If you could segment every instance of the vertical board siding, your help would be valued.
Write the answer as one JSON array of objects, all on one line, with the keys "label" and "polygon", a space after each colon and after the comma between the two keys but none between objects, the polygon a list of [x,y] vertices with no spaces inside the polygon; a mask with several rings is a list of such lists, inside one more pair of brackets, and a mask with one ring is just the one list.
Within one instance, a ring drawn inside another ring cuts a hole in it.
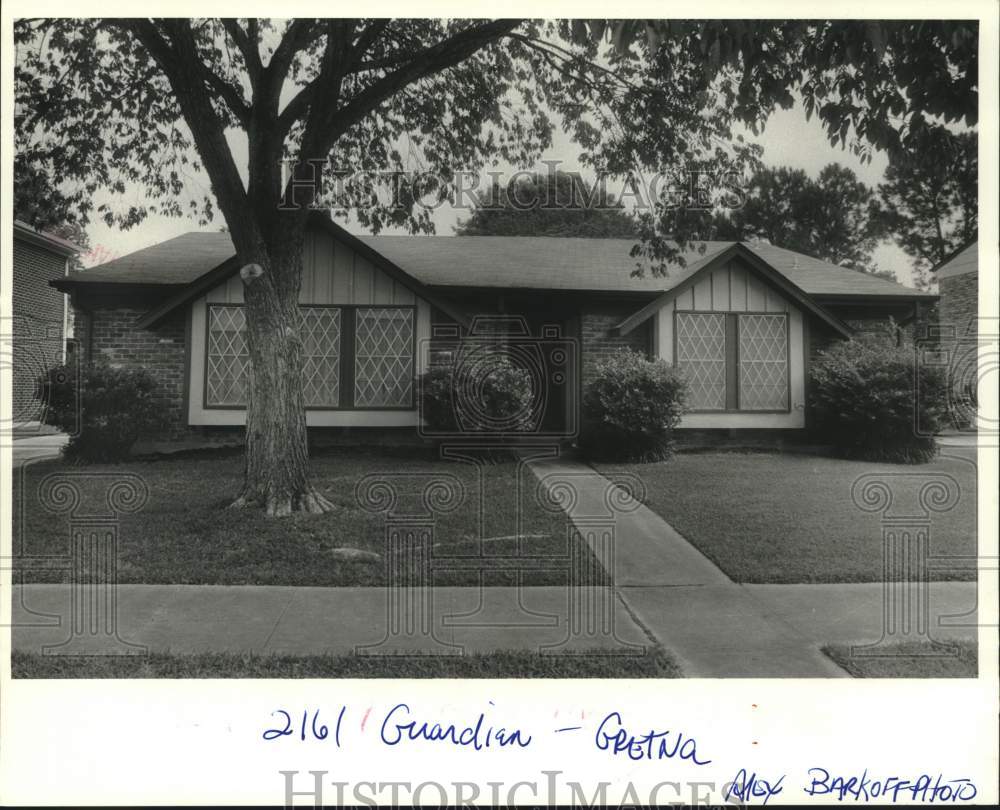
[{"label": "vertical board siding", "polygon": [[747,275],[746,270],[732,262],[729,262],[731,298],[731,311],[747,311],[748,286]]},{"label": "vertical board siding", "polygon": [[712,310],[711,280],[710,276],[706,276],[701,279],[693,287],[694,304],[693,308],[696,310]]},{"label": "vertical board siding", "polygon": [[730,274],[728,268],[724,267],[712,272],[711,276],[712,306],[712,310],[729,311],[731,307],[730,290]]},{"label": "vertical board siding", "polygon": [[748,311],[754,311],[761,312],[766,311],[766,301],[767,291],[765,285],[758,279],[749,273],[747,274],[748,284],[748,302],[747,307]]},{"label": "vertical board siding", "polygon": [[386,275],[382,271],[373,270],[374,287],[373,296],[373,300],[375,304],[393,304],[393,280]]}]

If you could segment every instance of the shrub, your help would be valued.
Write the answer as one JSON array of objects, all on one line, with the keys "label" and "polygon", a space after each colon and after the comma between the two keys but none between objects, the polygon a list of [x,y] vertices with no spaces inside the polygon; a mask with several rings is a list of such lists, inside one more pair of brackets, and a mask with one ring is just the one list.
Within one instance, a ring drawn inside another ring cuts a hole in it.
[{"label": "shrub", "polygon": [[452,433],[503,433],[524,431],[532,428],[537,417],[535,406],[536,402],[530,372],[512,362],[504,354],[497,353],[478,358],[479,362],[435,367],[422,376],[420,384],[422,415],[427,425],[433,432]]},{"label": "shrub", "polygon": [[608,360],[598,364],[596,378],[587,385],[583,400],[583,424],[580,445],[585,454],[597,460],[652,461],[669,458],[673,451],[673,432],[686,408],[686,383],[680,374],[663,360],[649,360],[634,350],[622,349]]},{"label": "shrub", "polygon": [[932,459],[938,450],[933,435],[944,425],[948,410],[946,375],[939,367],[917,365],[913,347],[899,347],[891,337],[868,335],[838,343],[821,353],[811,367],[810,406],[816,435],[821,441],[831,444],[838,455],[869,460],[908,463],[923,463]]},{"label": "shrub", "polygon": [[46,405],[44,421],[72,435],[64,451],[65,458],[83,462],[108,462],[126,458],[135,442],[145,433],[159,429],[165,424],[165,407],[155,396],[157,382],[147,371],[95,365],[83,368],[80,373],[68,366],[55,366],[40,381],[40,398]]}]

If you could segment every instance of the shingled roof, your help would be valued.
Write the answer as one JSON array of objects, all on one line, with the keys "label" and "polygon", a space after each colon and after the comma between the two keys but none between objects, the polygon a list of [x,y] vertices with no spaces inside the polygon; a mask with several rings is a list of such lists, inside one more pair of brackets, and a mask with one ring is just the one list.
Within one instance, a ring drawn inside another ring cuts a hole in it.
[{"label": "shingled roof", "polygon": [[[363,236],[353,237],[425,285],[432,287],[459,287],[661,293],[676,287],[736,242],[708,241],[685,253],[686,267],[671,266],[667,276],[632,276],[636,261],[629,254],[635,240],[578,238],[489,236],[473,237],[409,236]],[[144,285],[189,285],[233,257],[231,240],[227,233],[191,232],[70,276],[69,285],[94,283]],[[914,299],[931,296],[903,285],[768,244],[742,244],[808,295],[823,297],[882,296]]]}]

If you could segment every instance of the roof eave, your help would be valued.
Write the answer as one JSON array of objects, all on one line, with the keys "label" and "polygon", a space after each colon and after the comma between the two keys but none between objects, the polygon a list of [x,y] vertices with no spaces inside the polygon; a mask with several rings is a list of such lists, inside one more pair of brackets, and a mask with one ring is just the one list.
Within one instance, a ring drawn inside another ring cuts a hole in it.
[{"label": "roof eave", "polygon": [[[316,214],[310,217],[310,223],[322,227],[336,239],[356,251],[419,297],[427,301],[467,329],[471,323],[468,315],[443,298],[407,272],[327,217]],[[191,282],[177,294],[139,319],[137,326],[142,329],[148,329],[156,325],[177,308],[185,305],[235,274],[240,269],[236,255]]]},{"label": "roof eave", "polygon": [[25,223],[15,220],[14,225],[15,235],[27,242],[46,249],[66,258],[73,256],[82,252],[82,248],[67,240],[38,231]]},{"label": "roof eave", "polygon": [[132,281],[122,282],[103,280],[86,280],[71,276],[49,280],[48,285],[62,292],[69,293],[85,290],[102,291],[100,292],[115,291],[120,292],[165,290],[182,288],[188,285],[183,282],[174,283],[150,282],[138,282]]},{"label": "roof eave", "polygon": [[896,301],[903,303],[911,303],[915,301],[931,301],[939,299],[940,295],[936,293],[917,291],[915,290],[911,293],[890,293],[886,294],[872,293],[839,293],[811,294],[813,299],[823,303],[889,303]]},{"label": "roof eave", "polygon": [[945,258],[930,268],[931,269],[927,272],[934,273],[950,263],[962,253],[978,241],[978,235],[962,245]]}]

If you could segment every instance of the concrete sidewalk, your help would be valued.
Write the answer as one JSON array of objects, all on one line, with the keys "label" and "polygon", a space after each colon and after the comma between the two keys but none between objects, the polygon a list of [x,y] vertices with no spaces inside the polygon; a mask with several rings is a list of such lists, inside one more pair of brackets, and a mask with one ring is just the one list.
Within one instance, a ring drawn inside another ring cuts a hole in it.
[{"label": "concrete sidewalk", "polygon": [[[649,643],[649,637],[639,628],[609,588],[515,587],[441,587],[409,591],[405,603],[391,605],[384,587],[199,586],[195,585],[119,585],[115,590],[118,636],[124,641],[147,646],[151,651],[180,653],[243,652],[297,654],[350,654],[374,644],[377,652],[441,653],[484,652],[502,649],[565,652],[598,649],[628,651]],[[60,644],[70,636],[70,585],[27,585],[14,587],[12,617],[13,649],[40,653],[42,646]],[[570,620],[574,615],[602,605],[613,611],[614,634]],[[116,645],[102,633],[93,633],[87,620],[85,635],[97,654],[111,652]],[[95,587],[83,590],[80,602],[95,610],[103,610],[105,593]],[[104,630],[104,616],[94,613],[97,628]],[[389,635],[390,617],[397,617],[396,633]],[[429,617],[425,625],[418,620],[421,615]]]},{"label": "concrete sidewalk", "polygon": [[[845,673],[821,652],[821,647],[830,643],[871,644],[883,639],[883,585],[879,583],[820,585],[739,585],[669,588],[623,588],[621,594],[636,616],[676,658],[686,675],[692,677],[845,677]],[[928,638],[940,641],[975,637],[976,583],[930,583]],[[941,626],[941,617],[970,613],[947,626]]]},{"label": "concrete sidewalk", "polygon": [[[638,621],[680,661],[686,675],[697,677],[842,677],[847,675],[819,650],[824,644],[839,642],[875,643],[882,637],[884,589],[882,583],[818,585],[740,585],[731,580],[657,514],[618,492],[614,483],[583,463],[560,460],[548,460],[529,464],[554,501],[561,498],[572,521],[610,571],[620,595]],[[937,616],[966,613],[976,607],[976,583],[935,583],[930,586],[930,623],[935,639],[974,635],[974,617],[962,628],[937,629]],[[610,526],[614,529],[613,554],[600,539]]]},{"label": "concrete sidewalk", "polygon": [[31,435],[13,439],[11,443],[12,449],[12,467],[17,468],[27,462],[42,459],[58,457],[68,441],[68,435],[60,433]]},{"label": "concrete sidewalk", "polygon": [[[546,459],[527,463],[552,501],[562,503],[574,524],[588,542],[598,558],[613,575],[613,580],[618,587],[712,585],[731,585],[731,580],[713,563],[679,534],[658,515],[629,495],[619,484],[626,487],[635,483],[624,478],[618,483],[606,478],[590,467],[578,462]],[[602,531],[613,530],[611,561],[604,559],[606,551],[602,546]]]}]

